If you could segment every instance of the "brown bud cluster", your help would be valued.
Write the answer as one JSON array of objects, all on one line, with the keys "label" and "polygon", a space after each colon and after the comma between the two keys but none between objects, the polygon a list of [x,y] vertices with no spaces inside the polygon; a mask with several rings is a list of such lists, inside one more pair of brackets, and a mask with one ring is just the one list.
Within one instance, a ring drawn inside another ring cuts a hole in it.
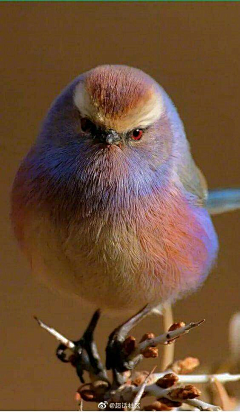
[{"label": "brown bud cluster", "polygon": [[158,348],[154,347],[149,347],[147,348],[141,352],[145,359],[146,358],[154,358],[158,357]]},{"label": "brown bud cluster", "polygon": [[158,385],[160,387],[165,389],[170,387],[174,385],[178,382],[179,379],[178,376],[173,373],[168,373],[161,378],[156,381],[156,385]]},{"label": "brown bud cluster", "polygon": [[136,386],[139,386],[144,383],[146,379],[149,374],[149,372],[148,371],[144,371],[140,372],[136,371],[135,370],[133,378],[131,383]]},{"label": "brown bud cluster", "polygon": [[[170,332],[176,330],[185,326],[185,323],[183,322],[176,322],[178,323],[173,323],[168,330],[168,332]],[[165,344],[170,344],[174,342],[174,341],[180,337],[181,336],[178,336],[174,338],[167,341]]]},{"label": "brown bud cluster", "polygon": [[133,380],[132,378],[131,384],[135,386],[139,386],[143,384],[146,380],[147,376],[148,378],[148,384],[154,383],[155,381],[155,379],[153,375],[150,375],[149,377],[149,371],[135,371],[133,375]]},{"label": "brown bud cluster", "polygon": [[[154,358],[158,357],[158,350],[155,346],[151,346],[147,348],[143,350],[142,350],[141,354],[146,358]],[[155,335],[152,333],[147,333],[143,335],[140,341],[140,343],[146,341],[146,340],[150,340],[155,338]]]},{"label": "brown bud cluster", "polygon": [[186,324],[183,322],[175,322],[177,323],[173,323],[168,330],[169,332],[172,331],[173,331],[180,328],[184,327]]},{"label": "brown bud cluster", "polygon": [[136,339],[132,336],[128,336],[123,343],[123,348],[127,356],[128,355],[129,355],[135,350],[136,346]]},{"label": "brown bud cluster", "polygon": [[195,368],[199,366],[200,363],[198,359],[196,358],[190,357],[185,358],[185,359],[174,362],[170,367],[176,374],[184,374],[191,373]]},{"label": "brown bud cluster", "polygon": [[187,385],[181,388],[173,389],[170,393],[171,398],[181,400],[183,401],[189,399],[193,399],[199,396],[200,396],[201,393],[199,389],[192,385]]},{"label": "brown bud cluster", "polygon": [[154,339],[155,338],[155,334],[153,333],[145,333],[142,337],[140,341],[140,343],[146,340]]}]

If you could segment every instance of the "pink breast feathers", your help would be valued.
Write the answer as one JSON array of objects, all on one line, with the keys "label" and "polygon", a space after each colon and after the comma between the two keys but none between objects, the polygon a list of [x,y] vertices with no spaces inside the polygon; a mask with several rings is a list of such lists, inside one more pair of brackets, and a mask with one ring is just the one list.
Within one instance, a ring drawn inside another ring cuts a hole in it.
[{"label": "pink breast feathers", "polygon": [[207,211],[202,207],[192,205],[177,191],[175,190],[170,192],[164,200],[158,198],[153,196],[152,206],[145,215],[145,220],[140,223],[138,230],[138,238],[141,244],[143,252],[143,262],[141,272],[148,275],[148,285],[154,283],[156,287],[157,299],[174,299],[198,287],[204,280],[208,274],[215,260],[218,247],[217,237],[210,218]]}]

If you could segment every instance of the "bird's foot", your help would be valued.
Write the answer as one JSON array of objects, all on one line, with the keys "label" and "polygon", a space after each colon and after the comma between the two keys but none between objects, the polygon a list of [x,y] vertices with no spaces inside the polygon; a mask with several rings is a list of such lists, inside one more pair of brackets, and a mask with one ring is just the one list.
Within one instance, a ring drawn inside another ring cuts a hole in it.
[{"label": "bird's foot", "polygon": [[[106,350],[106,369],[112,369],[114,386],[118,387],[126,381],[127,375],[125,372],[133,370],[138,363],[142,358],[142,354],[138,354],[135,356],[131,356],[135,348],[135,337],[127,336],[130,330],[134,327],[151,312],[151,307],[147,305],[135,315],[119,326],[110,334]],[[95,342],[94,341],[93,334],[100,316],[100,310],[97,310],[94,314],[86,330],[81,338],[76,341],[72,341],[73,346],[71,355],[67,357],[67,346],[62,342],[58,347],[56,353],[58,359],[65,363],[70,362],[75,368],[81,382],[84,383],[83,375],[85,370],[93,377],[99,380],[108,382],[107,374],[106,370],[100,360]]]},{"label": "bird's foot", "polygon": [[91,320],[88,326],[83,335],[80,339],[76,341],[72,341],[74,345],[74,349],[71,355],[68,358],[66,353],[67,347],[63,344],[59,345],[56,351],[56,357],[63,362],[70,362],[75,368],[81,382],[84,383],[83,375],[86,370],[90,375],[94,376],[99,380],[108,382],[106,370],[105,369],[101,362],[93,336],[94,332],[100,316],[100,310],[97,310],[93,315]]},{"label": "bird's foot", "polygon": [[135,344],[135,339],[129,335],[128,339],[127,336],[131,329],[134,327],[150,313],[152,309],[150,305],[146,305],[146,306],[125,322],[119,326],[111,333],[109,337],[108,342],[106,349],[106,368],[113,370],[113,376],[116,386],[123,384],[126,380],[126,375],[124,372],[131,370],[133,370],[142,357],[141,353],[138,356],[129,358],[130,353],[134,352]]}]

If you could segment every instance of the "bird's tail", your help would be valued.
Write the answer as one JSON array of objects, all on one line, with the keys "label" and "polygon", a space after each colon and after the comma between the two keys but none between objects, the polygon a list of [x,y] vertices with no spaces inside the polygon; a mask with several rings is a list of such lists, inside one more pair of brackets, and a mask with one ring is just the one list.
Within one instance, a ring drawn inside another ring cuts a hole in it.
[{"label": "bird's tail", "polygon": [[208,195],[208,197],[206,201],[206,206],[210,214],[213,215],[219,214],[238,209],[240,209],[240,188],[227,188],[225,189],[217,189],[209,190]]}]

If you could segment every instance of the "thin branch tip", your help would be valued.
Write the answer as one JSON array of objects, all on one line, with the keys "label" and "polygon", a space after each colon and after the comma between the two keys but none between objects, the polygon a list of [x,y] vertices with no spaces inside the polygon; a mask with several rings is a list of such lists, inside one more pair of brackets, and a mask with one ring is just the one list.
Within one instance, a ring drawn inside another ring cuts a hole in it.
[{"label": "thin branch tip", "polygon": [[197,325],[195,326],[199,326],[207,320],[205,319],[200,320],[202,321],[197,322]]},{"label": "thin branch tip", "polygon": [[50,327],[43,322],[36,316],[34,316],[35,321],[36,320],[40,327],[47,331],[49,333],[53,336],[64,345],[68,348],[73,350],[75,348],[75,344],[70,340],[65,337],[54,329],[55,328]]},{"label": "thin branch tip", "polygon": [[40,319],[36,316],[34,315],[33,317],[36,321],[40,327],[43,327],[48,325],[43,324],[45,323],[40,320],[42,319]]}]

